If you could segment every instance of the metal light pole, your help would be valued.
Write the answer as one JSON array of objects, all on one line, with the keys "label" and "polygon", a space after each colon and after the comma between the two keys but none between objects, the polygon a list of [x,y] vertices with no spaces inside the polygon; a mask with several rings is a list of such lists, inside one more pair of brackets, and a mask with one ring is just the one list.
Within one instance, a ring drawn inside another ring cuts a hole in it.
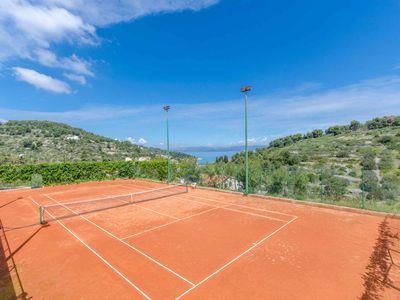
[{"label": "metal light pole", "polygon": [[365,182],[364,184],[364,169],[361,170],[362,174],[362,187],[361,185],[362,191],[362,209],[366,208],[364,207],[365,203],[365,199],[364,186]]},{"label": "metal light pole", "polygon": [[248,114],[247,110],[248,102],[248,92],[251,91],[252,87],[250,86],[246,86],[241,88],[241,92],[245,94],[245,193],[243,194],[248,195],[249,193],[249,177],[248,158]]},{"label": "metal light pole", "polygon": [[167,105],[163,107],[163,108],[166,113],[166,120],[167,138],[167,150],[168,168],[168,185],[171,181],[171,166],[170,161],[169,144],[169,131],[168,114],[169,109],[170,111],[170,107],[171,106]]}]

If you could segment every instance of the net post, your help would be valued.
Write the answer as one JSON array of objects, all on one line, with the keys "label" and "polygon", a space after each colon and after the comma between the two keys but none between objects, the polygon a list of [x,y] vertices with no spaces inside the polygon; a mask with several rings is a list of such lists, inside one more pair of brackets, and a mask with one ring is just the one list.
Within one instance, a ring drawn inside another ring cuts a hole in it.
[{"label": "net post", "polygon": [[39,210],[40,220],[40,224],[43,224],[43,207],[41,206],[39,206]]},{"label": "net post", "polygon": [[185,183],[186,189],[186,193],[188,193],[188,183],[187,179]]}]

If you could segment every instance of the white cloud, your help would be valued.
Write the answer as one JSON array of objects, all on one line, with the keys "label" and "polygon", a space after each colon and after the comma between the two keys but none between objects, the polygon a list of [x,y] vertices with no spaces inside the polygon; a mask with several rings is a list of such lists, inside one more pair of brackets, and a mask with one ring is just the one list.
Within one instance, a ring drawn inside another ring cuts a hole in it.
[{"label": "white cloud", "polygon": [[56,54],[46,49],[38,49],[35,51],[35,55],[34,59],[37,59],[38,62],[45,66],[63,69],[73,72],[77,74],[89,76],[94,76],[94,73],[90,69],[91,63],[85,60],[78,57],[74,54],[69,57],[65,57],[60,59],[56,56]]},{"label": "white cloud", "polygon": [[[255,139],[255,144],[264,144],[273,138],[288,134],[320,128],[324,129],[332,125],[349,123],[352,119],[364,121],[377,116],[400,114],[400,76],[391,76],[362,81],[349,85],[333,89],[318,90],[313,92],[290,94],[284,91],[280,94],[276,93],[256,97],[250,94],[249,103],[249,131],[250,137]],[[187,132],[187,139],[197,137],[198,141],[212,142],[216,145],[234,143],[242,138],[244,117],[243,112],[243,98],[233,100],[187,104],[173,103],[170,115],[174,132]],[[109,128],[111,124],[116,127],[133,127],[150,129],[163,134],[164,126],[164,118],[162,106],[149,104],[141,106],[96,106],[79,108],[74,110],[54,112],[13,110],[0,108],[0,115],[5,116],[9,119],[44,119],[82,125],[96,123]],[[181,141],[175,140],[175,146]]]},{"label": "white cloud", "polygon": [[42,89],[56,93],[64,93],[68,94],[72,92],[68,84],[62,81],[55,79],[50,76],[40,73],[34,70],[18,67],[13,67],[14,74],[17,79],[18,80],[26,82],[36,87],[37,88]]},{"label": "white cloud", "polygon": [[90,107],[85,107],[73,110],[51,112],[45,111],[37,111],[21,110],[0,108],[0,115],[7,115],[9,119],[23,120],[25,119],[46,120],[70,123],[72,124],[78,122],[99,122],[113,120],[120,120],[124,118],[129,118],[141,114],[143,110],[136,108],[132,108],[121,106],[94,106]]},{"label": "white cloud", "polygon": [[69,79],[69,80],[74,81],[80,84],[81,85],[86,85],[87,82],[85,77],[81,75],[79,75],[68,73],[64,73],[64,76]]},{"label": "white cloud", "polygon": [[[265,136],[260,136],[262,137],[248,138],[248,145],[251,146],[266,145],[270,138]],[[241,145],[239,146],[245,145],[245,141],[244,140],[240,140],[235,143],[232,143],[228,145],[231,146],[236,146]]]},{"label": "white cloud", "polygon": [[130,137],[129,136],[126,140],[131,143],[134,144],[136,143],[136,140],[134,138]]},{"label": "white cloud", "polygon": [[[60,59],[54,52],[55,46],[63,43],[74,44],[99,45],[101,39],[97,35],[95,28],[109,26],[116,23],[131,21],[143,16],[166,12],[173,12],[185,10],[199,10],[214,4],[220,0],[110,0],[106,1],[92,0],[0,0],[0,64],[16,58],[34,61],[51,68],[60,68],[81,76],[94,76],[90,63],[74,54]],[[83,82],[82,77],[78,81]]]},{"label": "white cloud", "polygon": [[148,143],[147,142],[144,138],[140,138],[138,141],[139,146],[140,145],[144,145]]},{"label": "white cloud", "polygon": [[219,0],[137,0],[111,0],[107,1],[89,0],[77,0],[73,1],[69,0],[43,0],[39,2],[47,3],[47,5],[52,5],[63,8],[78,15],[91,24],[102,27],[117,23],[130,21],[145,16],[165,12],[174,12],[186,10],[199,10],[215,4],[219,2]]},{"label": "white cloud", "polygon": [[133,144],[139,145],[143,145],[147,144],[147,141],[143,138],[139,138],[138,140],[134,139],[136,138],[128,137],[126,140]]}]

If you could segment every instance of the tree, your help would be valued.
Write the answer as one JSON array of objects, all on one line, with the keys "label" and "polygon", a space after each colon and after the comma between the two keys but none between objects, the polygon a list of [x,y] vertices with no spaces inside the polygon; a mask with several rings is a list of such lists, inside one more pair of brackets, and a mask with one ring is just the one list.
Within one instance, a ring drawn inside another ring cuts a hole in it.
[{"label": "tree", "polygon": [[[363,179],[364,187],[364,191],[368,192],[372,192],[379,188],[379,181],[376,175],[373,171],[368,171],[364,170],[363,173]],[[360,184],[360,188],[363,188],[362,184]]]},{"label": "tree", "polygon": [[292,177],[293,186],[293,190],[294,194],[299,196],[303,196],[306,194],[307,190],[307,184],[309,181],[309,179],[307,175],[303,170],[300,169],[295,171]]},{"label": "tree", "polygon": [[374,170],[377,168],[375,160],[375,156],[373,152],[371,150],[367,150],[369,151],[366,151],[361,161],[361,165],[362,165],[364,170]]},{"label": "tree", "polygon": [[348,131],[349,130],[349,126],[341,125],[343,126],[338,125],[336,126],[329,127],[326,131],[326,134],[331,134],[335,136],[342,134]]},{"label": "tree", "polygon": [[323,190],[323,194],[329,197],[331,197],[335,199],[339,199],[340,197],[344,196],[347,191],[348,183],[349,185],[348,181],[338,178],[334,176],[328,176],[323,182],[323,186],[324,186]]},{"label": "tree", "polygon": [[360,129],[362,125],[361,124],[361,123],[355,120],[353,120],[352,122],[351,120],[350,128],[352,131],[356,131]]},{"label": "tree", "polygon": [[313,130],[312,133],[313,138],[315,138],[322,137],[323,135],[323,130],[319,129],[315,130]]},{"label": "tree", "polygon": [[270,181],[268,185],[268,191],[273,194],[282,194],[284,190],[284,188],[287,184],[288,180],[288,173],[286,168],[280,167],[282,168],[277,169],[273,171],[269,181]]}]

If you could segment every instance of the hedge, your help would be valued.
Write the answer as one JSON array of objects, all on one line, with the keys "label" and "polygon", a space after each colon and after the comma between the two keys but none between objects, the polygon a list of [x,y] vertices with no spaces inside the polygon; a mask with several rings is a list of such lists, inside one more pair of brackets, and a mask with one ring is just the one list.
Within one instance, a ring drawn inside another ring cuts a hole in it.
[{"label": "hedge", "polygon": [[[0,182],[7,183],[11,183],[19,181],[24,182],[30,182],[33,175],[42,175],[44,185],[51,185],[73,183],[85,181],[94,181],[119,178],[146,178],[160,180],[166,180],[167,176],[167,160],[150,160],[152,161],[134,162],[115,161],[111,162],[79,162],[57,163],[27,164],[15,165],[5,164],[0,166]],[[176,169],[176,165],[172,164],[173,174]]]}]

